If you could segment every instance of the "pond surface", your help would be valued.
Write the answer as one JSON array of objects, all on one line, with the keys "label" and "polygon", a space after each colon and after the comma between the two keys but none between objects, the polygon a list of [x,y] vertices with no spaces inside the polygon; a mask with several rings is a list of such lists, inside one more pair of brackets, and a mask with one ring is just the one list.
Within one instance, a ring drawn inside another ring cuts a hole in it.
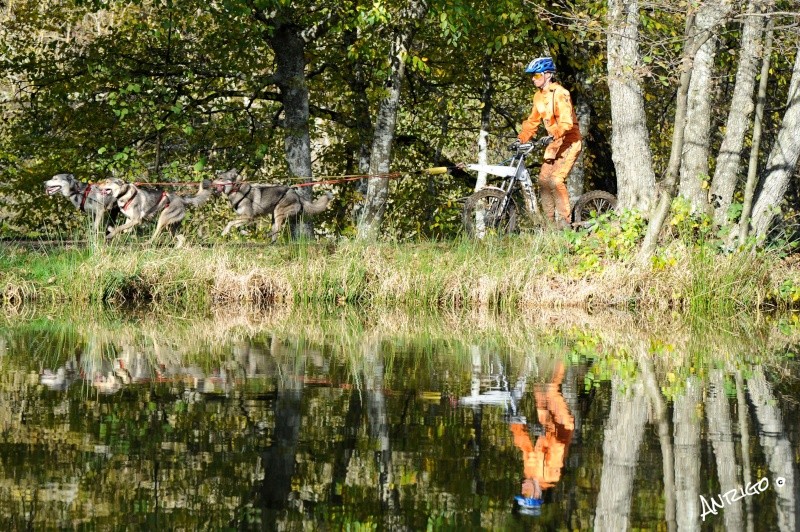
[{"label": "pond surface", "polygon": [[370,327],[359,317],[335,316],[308,324],[293,316],[254,322],[243,319],[168,320],[152,315],[126,321],[44,317],[0,321],[0,521],[13,528],[282,529],[377,529],[746,530],[797,530],[798,480],[798,368],[794,360],[797,320],[784,319],[713,337],[691,328],[664,333],[640,332],[628,321],[617,327],[609,322],[494,325],[429,321],[409,327],[409,318],[381,318],[382,327]]}]

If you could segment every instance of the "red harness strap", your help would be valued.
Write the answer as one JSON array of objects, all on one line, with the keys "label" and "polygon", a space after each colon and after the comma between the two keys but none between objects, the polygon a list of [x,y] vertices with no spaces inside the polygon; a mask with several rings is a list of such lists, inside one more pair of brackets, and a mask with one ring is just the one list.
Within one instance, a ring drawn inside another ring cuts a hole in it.
[{"label": "red harness strap", "polygon": [[86,188],[84,189],[84,193],[83,193],[80,205],[80,210],[85,212],[85,206],[86,200],[93,185],[91,184],[87,184]]},{"label": "red harness strap", "polygon": [[135,189],[135,192],[131,197],[124,205],[122,208],[123,211],[127,210],[127,209],[131,203],[138,193],[138,191],[139,190]]}]

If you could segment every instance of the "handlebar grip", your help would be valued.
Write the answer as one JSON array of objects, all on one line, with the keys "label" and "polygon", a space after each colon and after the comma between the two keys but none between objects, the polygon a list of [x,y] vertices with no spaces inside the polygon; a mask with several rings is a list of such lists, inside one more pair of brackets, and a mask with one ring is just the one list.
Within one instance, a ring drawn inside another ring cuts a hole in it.
[{"label": "handlebar grip", "polygon": [[426,174],[433,175],[446,174],[448,171],[448,167],[431,167],[433,168],[428,168],[421,171],[421,172]]}]

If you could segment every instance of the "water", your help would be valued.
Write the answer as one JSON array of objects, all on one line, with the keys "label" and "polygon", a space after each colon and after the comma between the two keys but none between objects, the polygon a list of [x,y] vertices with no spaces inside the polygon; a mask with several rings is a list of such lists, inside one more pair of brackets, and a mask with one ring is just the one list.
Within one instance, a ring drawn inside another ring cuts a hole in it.
[{"label": "water", "polygon": [[799,336],[792,318],[742,325],[724,335],[690,329],[643,333],[628,317],[519,320],[338,315],[312,321],[292,316],[246,317],[230,312],[201,319],[177,319],[160,316],[62,318],[50,316],[5,319],[0,331],[0,521],[13,528],[278,529],[527,529],[796,530],[798,493],[798,369],[792,354]]}]

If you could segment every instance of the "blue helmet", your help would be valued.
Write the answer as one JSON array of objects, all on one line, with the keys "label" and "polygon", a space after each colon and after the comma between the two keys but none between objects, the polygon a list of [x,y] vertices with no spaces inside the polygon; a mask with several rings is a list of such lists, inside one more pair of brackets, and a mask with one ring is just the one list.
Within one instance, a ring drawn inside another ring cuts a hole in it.
[{"label": "blue helmet", "polygon": [[554,63],[551,57],[540,57],[532,60],[527,66],[525,70],[526,74],[542,73],[547,72],[556,72],[556,68]]},{"label": "blue helmet", "polygon": [[543,501],[539,498],[531,497],[526,497],[522,495],[517,495],[515,498],[520,514],[526,515],[537,516],[541,515]]}]

